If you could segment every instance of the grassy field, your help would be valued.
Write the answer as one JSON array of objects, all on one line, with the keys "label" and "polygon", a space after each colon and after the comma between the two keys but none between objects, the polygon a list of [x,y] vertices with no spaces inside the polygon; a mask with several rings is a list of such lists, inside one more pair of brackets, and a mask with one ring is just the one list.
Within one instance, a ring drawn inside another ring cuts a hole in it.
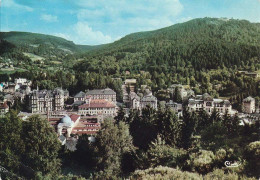
[{"label": "grassy field", "polygon": [[0,70],[0,74],[12,74],[16,72],[23,72],[28,71],[26,69],[18,68],[10,68],[6,69],[2,69]]},{"label": "grassy field", "polygon": [[28,57],[33,61],[37,61],[38,60],[43,61],[46,59],[42,57],[31,53],[23,53],[24,55]]}]

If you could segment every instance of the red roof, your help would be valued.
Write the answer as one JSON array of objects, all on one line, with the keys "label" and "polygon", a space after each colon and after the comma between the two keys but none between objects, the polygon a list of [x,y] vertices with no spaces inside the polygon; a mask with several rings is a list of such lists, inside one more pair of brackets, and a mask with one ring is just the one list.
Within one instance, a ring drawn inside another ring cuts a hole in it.
[{"label": "red roof", "polygon": [[98,126],[93,126],[95,127],[75,127],[74,126],[73,131],[86,130],[100,129],[102,127]]},{"label": "red roof", "polygon": [[96,131],[79,131],[77,132],[71,132],[74,134],[89,134],[93,135],[97,133]]},{"label": "red roof", "polygon": [[3,109],[8,109],[9,107],[7,104],[7,102],[2,103],[4,104],[0,104],[0,108]]},{"label": "red roof", "polygon": [[73,122],[77,122],[75,121],[79,119],[78,118],[80,117],[80,115],[72,114],[70,117]]},{"label": "red roof", "polygon": [[81,109],[82,108],[115,108],[115,105],[111,102],[108,101],[104,99],[94,99],[96,100],[91,100],[89,104],[84,104],[78,107]]}]

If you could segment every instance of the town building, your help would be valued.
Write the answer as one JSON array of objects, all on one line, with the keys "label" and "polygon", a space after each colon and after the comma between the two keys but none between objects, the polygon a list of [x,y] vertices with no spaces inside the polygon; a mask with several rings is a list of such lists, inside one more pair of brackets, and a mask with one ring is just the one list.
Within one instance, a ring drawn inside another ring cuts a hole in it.
[{"label": "town building", "polygon": [[86,93],[85,93],[81,91],[75,95],[74,98],[74,102],[81,101],[85,101],[85,99]]},{"label": "town building", "polygon": [[131,89],[129,90],[133,92],[135,89],[136,83],[137,83],[136,79],[126,79],[124,82],[123,88],[127,89],[127,88]]},{"label": "town building", "polygon": [[232,106],[229,100],[216,99],[212,98],[209,94],[205,93],[206,94],[194,96],[196,97],[194,98],[190,98],[188,101],[188,110],[191,111],[201,111],[203,110],[210,114],[214,111],[214,109],[222,115],[226,113],[226,112],[231,115],[233,115],[236,113],[233,109],[232,111]]},{"label": "town building", "polygon": [[172,96],[174,95],[175,91],[176,87],[177,88],[180,94],[182,101],[186,100],[190,97],[194,96],[195,95],[193,90],[190,89],[190,88],[183,86],[185,85],[178,84],[174,84],[170,86],[171,87],[167,89],[170,94],[172,94]]},{"label": "town building", "polygon": [[184,116],[183,115],[182,110],[183,112],[183,107],[181,103],[177,103],[172,101],[171,99],[170,101],[165,104],[166,107],[171,109],[175,112],[178,117]]},{"label": "town building", "polygon": [[241,75],[248,76],[254,78],[259,78],[260,77],[259,73],[255,72],[242,71],[238,71],[238,74],[243,74]]},{"label": "town building", "polygon": [[8,107],[7,102],[4,102],[0,103],[0,117],[3,117],[9,110],[9,105]]},{"label": "town building", "polygon": [[129,95],[129,103],[128,107],[132,109],[140,109],[140,103],[141,105],[140,98],[135,92],[130,92]]},{"label": "town building", "polygon": [[[78,135],[86,134],[89,135],[94,136],[101,128],[101,124],[102,118],[99,116],[89,116],[87,117],[81,116],[77,114],[71,114],[69,115],[65,113],[64,115],[58,114],[52,115],[52,117],[48,118],[49,123],[53,126],[56,131],[58,135],[58,139],[61,141],[62,145],[68,145],[68,144],[72,138],[72,134],[77,136]],[[74,144],[73,146],[70,147],[74,147]],[[73,148],[72,148],[72,149],[76,150]]]},{"label": "town building", "polygon": [[28,95],[29,103],[29,110],[33,113],[46,113],[52,111],[56,111],[63,110],[64,108],[64,90],[60,89],[61,88],[56,88],[56,89],[52,91],[50,90],[34,90]]},{"label": "town building", "polygon": [[93,115],[111,116],[113,117],[116,116],[117,107],[116,106],[114,103],[105,99],[92,99],[92,97],[89,97],[86,101],[86,103],[78,107],[78,112],[79,114],[88,116]]},{"label": "town building", "polygon": [[98,89],[90,90],[87,92],[86,93],[86,97],[91,97],[92,100],[99,99],[104,99],[108,101],[113,102],[115,105],[116,103],[116,92],[109,88],[105,88],[107,89]]},{"label": "town building", "polygon": [[115,105],[116,103],[116,92],[109,88],[105,88],[107,89],[96,89],[87,91],[86,93],[81,91],[74,96],[74,104],[79,105],[81,105],[85,103],[87,99],[91,98],[92,100],[97,99],[104,99],[108,101],[113,102]]},{"label": "town building", "polygon": [[255,104],[255,99],[250,96],[248,97],[244,99],[243,98],[242,107],[242,112],[250,114],[250,113],[254,113],[256,111]]},{"label": "town building", "polygon": [[148,106],[153,107],[151,108],[157,109],[157,98],[154,96],[153,95],[151,91],[147,89],[146,88],[144,95],[141,99],[140,104],[140,108],[142,109],[147,107]]},{"label": "town building", "polygon": [[32,84],[32,82],[31,81],[26,79],[27,78],[16,78],[14,81],[15,84],[24,85],[31,86]]}]

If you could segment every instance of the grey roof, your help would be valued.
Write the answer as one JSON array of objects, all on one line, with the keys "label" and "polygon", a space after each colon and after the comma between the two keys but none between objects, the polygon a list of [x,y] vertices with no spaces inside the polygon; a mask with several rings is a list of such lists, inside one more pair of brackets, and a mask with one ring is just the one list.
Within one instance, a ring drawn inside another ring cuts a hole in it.
[{"label": "grey roof", "polygon": [[57,138],[62,142],[67,139],[66,138],[64,135],[63,135],[61,135]]},{"label": "grey roof", "polygon": [[77,101],[73,103],[72,106],[79,106],[85,104],[83,103],[87,103],[84,101]]},{"label": "grey roof", "polygon": [[130,94],[129,95],[131,100],[134,99],[138,99],[136,100],[140,101],[140,97],[134,92],[130,92]]},{"label": "grey roof", "polygon": [[156,101],[157,101],[157,98],[155,96],[151,95],[147,95],[143,97],[141,101],[149,102]]},{"label": "grey roof", "polygon": [[97,89],[91,90],[86,93],[86,95],[94,95],[98,94],[103,95],[116,95],[116,92],[109,88],[105,88],[107,89]]},{"label": "grey roof", "polygon": [[204,93],[202,96],[202,99],[205,101],[213,101],[213,99],[208,93]]},{"label": "grey roof", "polygon": [[64,95],[64,90],[61,88],[55,88],[53,92],[53,94],[56,94],[54,95],[59,94]]},{"label": "grey roof", "polygon": [[243,98],[243,102],[248,102],[255,101],[255,99],[250,96],[248,97],[244,99]]},{"label": "grey roof", "polygon": [[194,104],[203,104],[204,103],[203,100],[199,99],[189,99],[189,104],[193,105]]},{"label": "grey roof", "polygon": [[84,98],[86,94],[83,92],[81,91],[75,95],[74,98]]},{"label": "grey roof", "polygon": [[45,90],[47,89],[41,90],[33,90],[30,94],[30,95],[37,96],[39,98],[52,97],[58,94],[62,94],[64,93],[62,89],[58,88],[54,89],[53,91],[51,90]]},{"label": "grey roof", "polygon": [[78,149],[76,149],[77,141],[79,141],[75,138],[71,137],[69,139],[68,137],[65,145],[66,149],[71,150],[69,151],[74,151]]}]

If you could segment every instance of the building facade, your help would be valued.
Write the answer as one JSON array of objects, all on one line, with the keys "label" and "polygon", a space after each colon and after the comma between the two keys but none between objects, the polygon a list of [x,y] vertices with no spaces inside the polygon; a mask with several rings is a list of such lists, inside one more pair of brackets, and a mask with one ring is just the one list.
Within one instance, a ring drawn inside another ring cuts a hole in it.
[{"label": "building facade", "polygon": [[116,116],[116,109],[117,111],[116,105],[112,102],[105,99],[93,99],[89,98],[89,99],[85,101],[88,102],[84,104],[80,106],[79,105],[78,112],[79,114],[88,116],[93,115],[113,116],[112,117]]},{"label": "building facade", "polygon": [[157,98],[154,96],[153,95],[151,91],[146,91],[145,95],[141,98],[140,104],[140,108],[142,109],[147,107],[148,106],[153,107],[151,108],[157,109]]},{"label": "building facade", "polygon": [[177,103],[172,101],[171,99],[170,101],[165,104],[166,106],[167,107],[173,110],[178,117],[184,116],[183,115],[182,110],[183,112],[183,107],[181,103]]},{"label": "building facade", "polygon": [[248,97],[244,99],[243,98],[242,107],[242,112],[250,114],[255,112],[256,111],[255,104],[255,99],[250,96]]},{"label": "building facade", "polygon": [[222,115],[226,113],[226,112],[231,115],[235,113],[232,109],[232,105],[231,104],[228,100],[216,99],[212,98],[209,94],[205,93],[206,94],[194,96],[196,97],[194,98],[190,98],[188,102],[188,107],[189,111],[201,111],[203,110],[210,114],[214,111],[214,109]]},{"label": "building facade", "polygon": [[9,105],[8,107],[7,102],[2,102],[4,103],[0,103],[0,117],[3,117],[9,110]]},{"label": "building facade", "polygon": [[64,90],[60,89],[61,88],[56,88],[56,89],[52,91],[50,90],[35,90],[31,92],[28,96],[29,102],[29,110],[33,113],[47,113],[47,112],[63,110],[64,108]]},{"label": "building facade", "polygon": [[97,89],[91,90],[87,92],[86,93],[86,98],[89,97],[91,97],[92,100],[99,99],[104,99],[108,101],[112,102],[116,104],[116,92],[109,88],[105,88],[107,89]]}]

